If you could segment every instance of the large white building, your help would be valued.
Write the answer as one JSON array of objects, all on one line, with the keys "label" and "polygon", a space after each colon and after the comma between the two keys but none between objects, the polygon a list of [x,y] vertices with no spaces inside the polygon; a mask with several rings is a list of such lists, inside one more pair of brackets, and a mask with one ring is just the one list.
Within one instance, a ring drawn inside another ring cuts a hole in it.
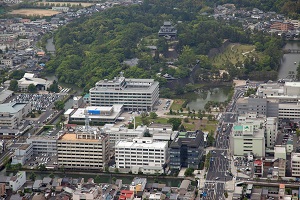
[{"label": "large white building", "polygon": [[125,127],[116,127],[110,124],[106,124],[103,128],[102,130],[108,135],[109,135],[109,141],[111,149],[111,150],[114,149],[116,142],[123,140],[136,138],[137,137],[143,137],[145,132],[147,131],[147,126],[139,126],[135,129],[129,129]]},{"label": "large white building", "polygon": [[71,113],[68,115],[70,115],[69,119],[70,123],[84,122],[86,120],[86,116],[88,117],[91,123],[95,122],[96,123],[115,123],[119,118],[123,110],[123,105],[115,105],[117,104],[110,106],[99,107],[101,106],[89,106],[85,108],[79,108],[75,110]]},{"label": "large white building", "polygon": [[4,127],[13,129],[17,128],[21,120],[25,118],[31,111],[31,104],[27,103],[28,104],[23,103],[19,103],[13,102],[12,103],[8,103],[0,104],[0,125],[3,129]]},{"label": "large white building", "polygon": [[18,80],[18,86],[20,91],[23,92],[27,92],[28,86],[32,84],[39,90],[47,90],[50,86],[52,83],[52,81],[49,81],[41,78],[37,78],[34,74],[29,73],[25,73],[22,79]]},{"label": "large white building", "polygon": [[300,177],[300,153],[296,153],[294,151],[291,155],[291,167],[292,177]]},{"label": "large white building", "polygon": [[87,128],[80,129],[80,127],[77,128],[74,133],[66,133],[61,136],[57,141],[57,146],[58,166],[71,169],[97,169],[102,170],[108,164],[109,158],[109,139],[107,135],[101,133],[98,129],[87,126],[89,127]]},{"label": "large white building", "polygon": [[111,106],[115,104],[120,104],[124,105],[124,110],[152,110],[159,98],[159,83],[153,79],[126,79],[121,75],[120,77],[116,77],[112,80],[102,80],[96,83],[94,88],[89,89],[90,97],[89,101],[91,106]]},{"label": "large white building", "polygon": [[232,154],[238,156],[242,156],[251,152],[256,156],[262,157],[265,156],[265,147],[266,141],[264,133],[265,133],[265,122],[267,120],[263,117],[259,118],[257,114],[258,113],[248,113],[246,114],[238,117],[238,121],[233,127],[232,132],[230,138],[230,142],[231,150]]},{"label": "large white building", "polygon": [[167,154],[168,145],[168,141],[153,141],[153,139],[148,137],[144,137],[142,138],[135,138],[131,140],[124,141],[120,141],[116,143],[115,149],[116,167],[119,168],[129,168],[134,173],[142,172],[145,174],[159,174],[164,173],[164,165],[166,164],[167,158],[168,152]]}]

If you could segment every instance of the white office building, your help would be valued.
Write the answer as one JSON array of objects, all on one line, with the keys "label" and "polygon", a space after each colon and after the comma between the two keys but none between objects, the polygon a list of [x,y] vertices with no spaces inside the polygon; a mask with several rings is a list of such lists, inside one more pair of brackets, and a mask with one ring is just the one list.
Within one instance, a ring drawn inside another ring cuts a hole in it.
[{"label": "white office building", "polygon": [[115,126],[111,124],[107,124],[103,127],[102,131],[108,135],[109,135],[109,141],[111,149],[111,150],[115,148],[116,141],[117,142],[123,140],[132,139],[138,137],[143,137],[145,132],[147,131],[147,126],[139,126],[135,129],[129,129],[125,127],[115,127]]},{"label": "white office building", "polygon": [[164,166],[167,160],[167,156],[168,142],[166,141],[153,141],[153,139],[148,137],[144,137],[142,138],[135,138],[131,140],[124,141],[120,141],[116,143],[115,149],[116,167],[119,168],[127,168],[131,169],[132,173],[138,173],[139,171],[145,174],[159,174],[164,173]]},{"label": "white office building", "polygon": [[116,77],[112,80],[102,80],[96,83],[94,88],[89,89],[90,97],[90,102],[89,100],[91,106],[111,106],[115,104],[119,104],[124,105],[124,110],[146,110],[151,111],[159,99],[159,83],[153,79],[126,79],[121,75],[120,77]]},{"label": "white office building", "polygon": [[291,165],[292,177],[300,177],[300,153],[298,153],[292,152],[291,157]]}]

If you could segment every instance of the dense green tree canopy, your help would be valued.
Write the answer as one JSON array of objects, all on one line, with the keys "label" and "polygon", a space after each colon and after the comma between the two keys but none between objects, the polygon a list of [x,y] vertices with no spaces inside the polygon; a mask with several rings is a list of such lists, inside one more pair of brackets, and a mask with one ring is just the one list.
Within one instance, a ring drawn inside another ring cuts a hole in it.
[{"label": "dense green tree canopy", "polygon": [[[213,76],[218,76],[218,70],[213,67],[206,56],[210,49],[220,47],[226,38],[231,42],[254,44],[266,56],[262,58],[249,58],[244,67],[234,66],[231,62],[226,65],[230,76],[227,80],[236,76],[257,77],[256,72],[263,70],[268,74],[269,70],[276,73],[280,62],[282,41],[262,33],[252,35],[250,31],[244,31],[241,25],[235,22],[218,21],[200,14],[202,9],[206,9],[209,3],[205,1],[181,0],[145,0],[142,5],[122,6],[117,6],[87,18],[80,18],[69,24],[60,28],[54,36],[54,40],[57,51],[56,56],[47,63],[46,72],[56,74],[60,82],[74,84],[87,90],[101,79],[111,79],[123,71],[126,77],[145,78],[154,78],[164,84],[165,80],[156,76],[157,72],[163,74],[167,73],[177,78],[188,77],[198,59],[202,67],[193,74],[201,81],[207,81]],[[177,68],[169,68],[164,61],[164,57],[169,46],[168,42],[156,36],[159,29],[165,20],[170,20],[175,24],[178,31],[178,41],[175,45],[176,50],[179,54],[178,62],[176,62]],[[158,47],[154,56],[146,46],[146,41],[151,41],[150,36]],[[139,61],[136,66],[128,66],[122,61],[138,57]],[[214,1],[220,3],[222,1]]]}]

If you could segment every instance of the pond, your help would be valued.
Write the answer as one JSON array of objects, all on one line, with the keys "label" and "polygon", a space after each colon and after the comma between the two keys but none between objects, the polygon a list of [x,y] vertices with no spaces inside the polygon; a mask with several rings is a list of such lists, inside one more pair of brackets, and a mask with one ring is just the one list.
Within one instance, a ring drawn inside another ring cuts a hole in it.
[{"label": "pond", "polygon": [[[298,65],[299,65],[300,59],[300,54],[284,54],[282,59],[281,64],[278,75],[279,80],[280,79],[290,79],[294,78],[292,73],[296,74],[296,70]],[[300,42],[298,41],[290,41],[285,45],[284,49],[296,49],[300,50]]]},{"label": "pond", "polygon": [[193,99],[186,105],[192,110],[196,110],[197,112],[199,109],[203,110],[205,105],[208,101],[225,102],[228,98],[229,95],[232,88],[228,86],[224,86],[220,87],[221,86],[217,86],[212,88],[202,89],[197,91],[193,94],[188,94],[184,96],[188,98],[189,100],[189,98]]}]

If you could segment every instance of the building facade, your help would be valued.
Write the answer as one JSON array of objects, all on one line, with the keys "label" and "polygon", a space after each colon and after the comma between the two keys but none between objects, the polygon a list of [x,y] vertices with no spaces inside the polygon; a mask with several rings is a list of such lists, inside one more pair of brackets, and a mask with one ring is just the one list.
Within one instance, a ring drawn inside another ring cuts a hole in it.
[{"label": "building facade", "polygon": [[183,167],[188,167],[196,169],[198,166],[202,158],[205,144],[204,143],[204,133],[200,131],[195,131],[197,132],[180,132],[177,137],[171,144],[169,148],[169,161],[170,169],[174,169],[179,170]]},{"label": "building facade", "polygon": [[135,138],[131,140],[123,141],[118,141],[115,146],[115,150],[116,166],[118,168],[130,168],[133,173],[143,172],[145,174],[160,174],[164,173],[164,168],[167,161],[168,151],[168,142],[164,141],[153,141],[153,139],[149,137],[143,137],[141,138]]},{"label": "building facade", "polygon": [[57,147],[58,165],[65,168],[78,169],[96,169],[103,170],[108,163],[109,159],[109,139],[107,135],[100,133],[99,129],[88,127],[88,129],[78,129],[73,133],[66,133],[59,137],[57,141]]},{"label": "building facade", "polygon": [[45,154],[52,155],[57,154],[57,137],[38,136],[31,136],[26,139],[26,141],[28,144],[32,144],[33,153],[34,155]]},{"label": "building facade", "polygon": [[292,177],[300,177],[300,153],[296,153],[294,151],[291,155],[291,167]]},{"label": "building facade", "polygon": [[17,164],[19,163],[23,165],[29,160],[31,159],[33,155],[33,151],[32,144],[25,144],[27,143],[23,144],[15,150],[14,155],[12,158],[12,160],[11,164]]},{"label": "building facade", "polygon": [[1,127],[16,128],[17,126],[23,118],[25,118],[31,111],[31,104],[27,103],[21,103],[11,102],[13,103],[8,103],[0,104],[0,125]]},{"label": "building facade", "polygon": [[259,156],[260,157],[265,156],[265,142],[264,133],[262,129],[258,130],[253,130],[253,126],[251,125],[242,125],[244,126],[238,125],[240,126],[234,126],[232,135],[230,137],[230,142],[231,146],[232,154],[236,156],[243,156],[247,154],[248,152],[252,152],[255,156]]},{"label": "building facade", "polygon": [[91,106],[111,106],[115,104],[119,104],[124,105],[124,110],[146,110],[151,111],[159,99],[159,83],[151,79],[126,79],[121,75],[120,77],[116,77],[112,80],[102,80],[96,83],[94,88],[90,88],[90,102],[89,100]]}]

